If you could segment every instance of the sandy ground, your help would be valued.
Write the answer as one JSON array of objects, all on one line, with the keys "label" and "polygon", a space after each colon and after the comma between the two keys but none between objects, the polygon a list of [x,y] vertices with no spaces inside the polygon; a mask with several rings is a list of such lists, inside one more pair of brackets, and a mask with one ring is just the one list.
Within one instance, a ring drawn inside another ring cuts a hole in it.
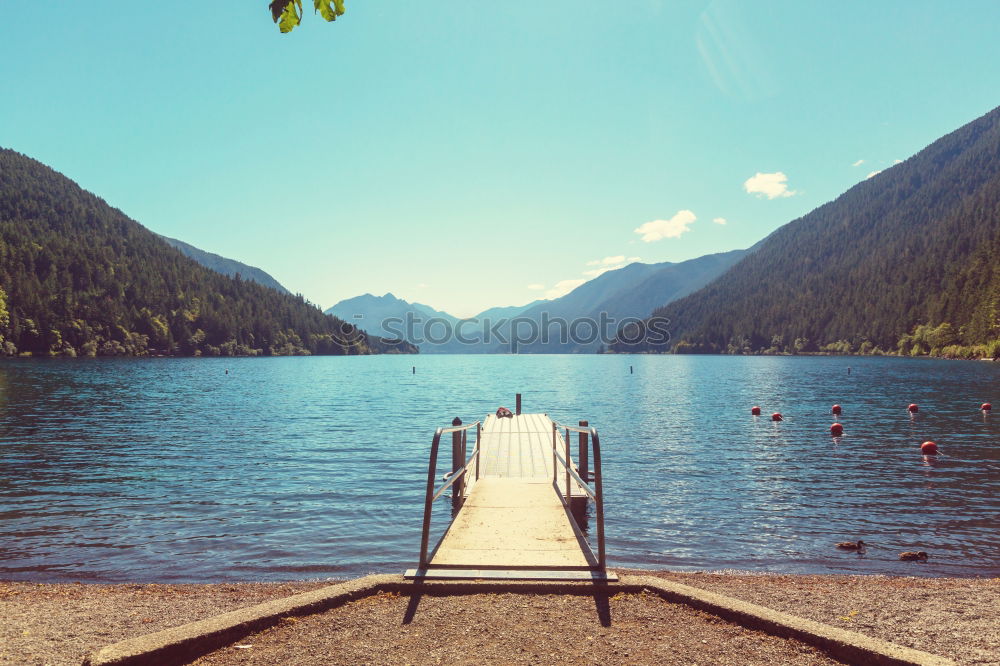
[{"label": "sandy ground", "polygon": [[[651,595],[622,595],[603,600],[590,596],[487,594],[453,597],[423,596],[416,600],[384,593],[314,616],[293,619],[237,643],[253,647],[227,647],[201,659],[203,664],[442,663],[470,663],[487,659],[501,663],[544,663],[566,659],[588,663],[781,663],[831,663],[825,656],[804,645],[746,629]],[[1000,664],[1000,579],[909,578],[870,576],[791,576],[723,573],[632,572],[660,576],[972,664]],[[91,585],[0,582],[0,664],[80,664],[85,655],[112,642],[330,584],[325,582],[215,584],[211,585]]]},{"label": "sandy ground", "polygon": [[665,572],[643,572],[730,596],[806,618],[954,659],[968,664],[1000,664],[1000,578],[975,579],[866,576],[771,575],[748,574],[689,574]]},{"label": "sandy ground", "polygon": [[150,633],[239,608],[325,586],[329,582],[271,584],[251,583],[206,585],[128,584],[104,585],[14,583],[0,581],[0,664],[80,664],[85,656],[103,646],[128,638]]},{"label": "sandy ground", "polygon": [[451,597],[421,596],[410,618],[411,598],[382,593],[318,615],[296,619],[241,641],[236,646],[222,649],[195,662],[198,666],[290,664],[553,664],[760,664],[839,664],[808,645],[744,628],[649,594],[625,594],[596,599],[592,596],[497,594]]}]

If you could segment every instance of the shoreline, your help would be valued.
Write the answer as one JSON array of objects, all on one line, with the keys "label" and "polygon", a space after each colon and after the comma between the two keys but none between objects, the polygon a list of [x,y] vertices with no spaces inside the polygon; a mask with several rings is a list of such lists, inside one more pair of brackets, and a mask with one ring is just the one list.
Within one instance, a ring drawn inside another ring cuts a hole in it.
[{"label": "shoreline", "polygon": [[[615,570],[619,573],[657,577],[714,592],[783,612],[971,664],[997,663],[1000,652],[1000,578],[935,578],[874,575],[826,575],[731,572],[682,572],[659,570]],[[334,581],[305,581],[278,583],[134,584],[39,583],[0,581],[0,615],[12,619],[0,626],[0,664],[80,664],[85,656],[109,644],[256,604],[332,585]],[[525,613],[524,624],[531,627],[534,613],[548,612],[546,607],[567,601],[558,597],[540,596]],[[472,595],[466,601],[473,610],[487,614],[499,595]],[[389,632],[405,630],[391,613],[385,618]],[[348,613],[358,601],[327,613]],[[671,625],[654,627],[658,631],[682,631]],[[612,611],[611,626],[616,626]]]}]

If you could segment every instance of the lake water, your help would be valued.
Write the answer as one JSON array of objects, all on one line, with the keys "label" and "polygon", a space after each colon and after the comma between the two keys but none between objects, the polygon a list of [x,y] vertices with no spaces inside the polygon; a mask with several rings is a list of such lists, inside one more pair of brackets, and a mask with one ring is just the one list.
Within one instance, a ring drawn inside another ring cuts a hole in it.
[{"label": "lake water", "polygon": [[[0,578],[39,581],[187,581],[320,579],[396,571],[415,565],[428,453],[434,429],[459,415],[467,424],[524,394],[524,411],[546,412],[560,422],[588,419],[601,432],[610,566],[788,572],[1000,576],[1000,364],[893,358],[662,356],[494,356],[472,355],[226,359],[7,360],[0,363]],[[828,434],[831,404],[843,404],[845,435],[837,440]],[[861,539],[873,545],[864,557],[835,550],[834,542]],[[748,414],[754,404],[786,415],[782,424]],[[901,550],[927,550],[928,564],[898,562]],[[943,455],[927,460],[918,452],[921,441],[938,441]],[[449,522],[447,498],[436,503],[436,535]],[[998,405],[996,416],[985,418],[977,407],[986,400]],[[915,420],[905,410],[911,401],[922,407]]]}]

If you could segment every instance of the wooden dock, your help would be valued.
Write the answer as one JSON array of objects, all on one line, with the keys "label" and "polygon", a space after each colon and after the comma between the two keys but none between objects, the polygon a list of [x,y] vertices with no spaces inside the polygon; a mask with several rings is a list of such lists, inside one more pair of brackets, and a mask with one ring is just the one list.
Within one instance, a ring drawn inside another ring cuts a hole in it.
[{"label": "wooden dock", "polygon": [[[482,423],[439,429],[432,449],[420,566],[405,573],[408,578],[481,578],[587,580],[617,580],[616,575],[606,573],[603,560],[603,508],[599,477],[600,457],[596,432],[579,426],[557,426],[546,414],[520,414],[503,419],[491,414]],[[450,486],[452,490],[453,520],[435,548],[428,553],[427,533],[430,523],[430,505]],[[595,555],[573,512],[574,504],[578,510],[592,497],[598,504],[599,555]],[[434,493],[437,444],[446,431],[452,432],[453,472],[446,476],[446,484]],[[596,492],[591,486],[588,470],[573,458],[589,459],[588,447],[593,442]],[[477,437],[469,458],[468,434],[474,426]],[[570,443],[579,445],[578,456],[572,456]],[[572,432],[578,433],[578,442],[570,442]]]}]

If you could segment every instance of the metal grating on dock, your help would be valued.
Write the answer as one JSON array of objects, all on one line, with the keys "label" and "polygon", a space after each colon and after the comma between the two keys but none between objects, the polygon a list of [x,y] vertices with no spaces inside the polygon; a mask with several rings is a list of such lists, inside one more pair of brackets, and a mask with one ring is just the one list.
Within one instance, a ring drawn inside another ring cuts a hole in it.
[{"label": "metal grating on dock", "polygon": [[482,431],[480,477],[505,478],[531,478],[552,479],[552,422],[545,414],[523,414],[508,418],[499,418],[491,414],[485,420]]}]

